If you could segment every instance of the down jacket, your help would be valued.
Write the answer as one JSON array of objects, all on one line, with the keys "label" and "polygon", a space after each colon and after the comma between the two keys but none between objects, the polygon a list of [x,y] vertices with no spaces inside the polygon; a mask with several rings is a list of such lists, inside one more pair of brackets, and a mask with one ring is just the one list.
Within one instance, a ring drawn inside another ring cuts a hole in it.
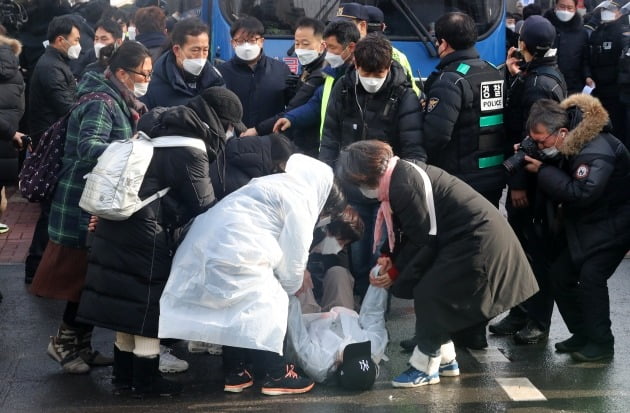
[{"label": "down jacket", "polygon": [[608,115],[598,99],[586,94],[575,94],[560,103],[565,109],[577,107],[583,116],[582,120],[571,130],[558,148],[564,157],[559,167],[543,164],[538,173],[538,186],[553,200],[562,204],[564,215],[564,221],[571,257],[576,265],[580,265],[592,254],[611,247],[622,246],[630,250],[630,154],[624,144],[610,134],[603,131],[608,121]]},{"label": "down jacket", "polygon": [[196,148],[186,147],[154,148],[154,154],[139,192],[140,199],[144,199],[167,187],[171,188],[164,198],[159,199],[133,214],[129,219],[122,221],[99,220],[92,244],[85,286],[81,299],[78,317],[86,322],[116,331],[148,337],[157,337],[160,297],[168,279],[172,260],[175,253],[178,229],[213,204],[214,198],[208,174],[209,162],[207,153]]},{"label": "down jacket", "polygon": [[19,69],[19,61],[18,57],[21,51],[21,45],[19,41],[0,35],[0,87],[3,91],[0,95],[0,185],[10,183],[16,179],[18,170],[17,157],[17,152],[12,145],[11,140],[18,128],[19,122],[24,112],[24,81]]}]

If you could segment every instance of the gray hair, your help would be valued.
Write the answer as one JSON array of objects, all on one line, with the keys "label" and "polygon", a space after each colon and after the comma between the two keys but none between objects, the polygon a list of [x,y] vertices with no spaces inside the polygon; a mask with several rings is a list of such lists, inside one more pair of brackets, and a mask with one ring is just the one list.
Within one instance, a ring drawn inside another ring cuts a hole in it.
[{"label": "gray hair", "polygon": [[549,132],[554,132],[561,128],[569,126],[569,118],[567,112],[561,107],[559,103],[549,99],[541,99],[532,105],[526,125],[527,131],[531,131],[536,125],[542,125],[546,127]]}]

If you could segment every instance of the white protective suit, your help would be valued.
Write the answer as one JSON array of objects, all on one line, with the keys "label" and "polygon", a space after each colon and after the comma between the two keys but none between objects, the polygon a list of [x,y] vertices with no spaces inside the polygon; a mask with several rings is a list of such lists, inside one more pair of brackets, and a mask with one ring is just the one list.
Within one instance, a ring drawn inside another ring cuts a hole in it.
[{"label": "white protective suit", "polygon": [[333,173],[330,167],[310,157],[297,154],[291,156],[287,163],[286,172],[254,179],[196,218],[174,257],[170,276],[160,301],[159,337],[192,340],[244,348],[264,350],[282,354],[288,314],[288,295],[294,294],[302,284],[314,227],[332,188]]},{"label": "white protective suit", "polygon": [[359,313],[343,307],[333,307],[329,312],[302,314],[299,300],[295,297],[291,297],[290,302],[289,319],[287,337],[287,356],[306,372],[308,376],[317,382],[322,382],[331,377],[336,370],[342,357],[346,345],[371,340],[372,360],[378,365],[385,356],[385,352],[388,341],[388,335],[384,316],[387,306],[387,290],[369,285]]}]

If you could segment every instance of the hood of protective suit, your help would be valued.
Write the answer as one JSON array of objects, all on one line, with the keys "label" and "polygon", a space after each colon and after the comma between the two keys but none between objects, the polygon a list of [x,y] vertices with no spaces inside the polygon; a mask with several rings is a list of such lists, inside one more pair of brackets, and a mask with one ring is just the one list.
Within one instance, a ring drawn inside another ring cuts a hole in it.
[{"label": "hood of protective suit", "polygon": [[303,182],[305,186],[310,186],[314,188],[312,202],[308,202],[309,208],[316,205],[316,210],[308,211],[315,219],[319,216],[329,196],[333,183],[333,171],[328,165],[309,156],[298,154],[294,154],[289,158],[284,172]]}]

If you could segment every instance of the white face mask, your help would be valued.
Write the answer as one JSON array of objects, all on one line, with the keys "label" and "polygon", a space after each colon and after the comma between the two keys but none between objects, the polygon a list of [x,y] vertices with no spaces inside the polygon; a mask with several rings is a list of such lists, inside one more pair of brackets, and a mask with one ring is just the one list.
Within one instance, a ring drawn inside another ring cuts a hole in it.
[{"label": "white face mask", "polygon": [[615,12],[607,10],[602,10],[601,13],[601,21],[604,22],[609,22],[614,20],[615,18]]},{"label": "white face mask", "polygon": [[336,238],[331,236],[327,236],[326,238],[319,243],[320,251],[322,255],[338,254],[343,248],[339,243],[339,242]]},{"label": "white face mask", "polygon": [[235,46],[235,54],[241,59],[245,61],[251,61],[255,59],[259,56],[262,48],[255,43],[247,43],[247,42],[243,44]]},{"label": "white face mask", "polygon": [[369,77],[365,77],[358,75],[359,80],[365,91],[372,94],[376,93],[380,90],[384,83],[387,77],[381,78]]},{"label": "white face mask", "polygon": [[542,151],[546,157],[551,158],[553,158],[557,156],[559,152],[559,150],[554,146],[552,147],[542,149]]},{"label": "white face mask", "polygon": [[576,12],[572,12],[563,10],[555,10],[555,13],[558,19],[563,22],[567,22],[571,20],[574,16]]},{"label": "white face mask", "polygon": [[129,26],[128,29],[127,34],[127,38],[130,40],[134,41],[136,37],[136,30],[135,26]]},{"label": "white face mask", "polygon": [[226,140],[228,140],[234,137],[234,129],[232,128],[227,131],[226,132]]},{"label": "white face mask", "polygon": [[133,89],[134,96],[138,98],[143,96],[147,93],[149,85],[149,83],[134,83],[134,91]]},{"label": "white face mask", "polygon": [[107,45],[106,45],[102,43],[94,43],[94,50],[96,58],[99,59],[100,50]]},{"label": "white face mask", "polygon": [[506,24],[506,28],[512,31],[513,33],[515,30],[515,24]]},{"label": "white face mask", "polygon": [[362,186],[360,186],[359,189],[363,196],[369,199],[378,199],[378,188],[374,188],[374,189]]},{"label": "white face mask", "polygon": [[[70,46],[67,52],[68,58],[72,60],[76,60],[79,56],[81,51],[81,45],[78,43],[75,45]],[[69,43],[67,40],[66,41]]]},{"label": "white face mask", "polygon": [[309,49],[295,49],[295,52],[298,58],[299,62],[303,65],[307,65],[311,63],[316,60],[319,56],[319,54],[317,51]]},{"label": "white face mask", "polygon": [[327,61],[331,68],[337,68],[341,66],[345,63],[344,59],[339,55],[329,52],[327,52],[325,58],[326,62]]},{"label": "white face mask", "polygon": [[197,59],[184,59],[182,65],[183,63],[183,69],[187,72],[197,77],[203,70],[208,60],[203,58],[199,58]]}]

